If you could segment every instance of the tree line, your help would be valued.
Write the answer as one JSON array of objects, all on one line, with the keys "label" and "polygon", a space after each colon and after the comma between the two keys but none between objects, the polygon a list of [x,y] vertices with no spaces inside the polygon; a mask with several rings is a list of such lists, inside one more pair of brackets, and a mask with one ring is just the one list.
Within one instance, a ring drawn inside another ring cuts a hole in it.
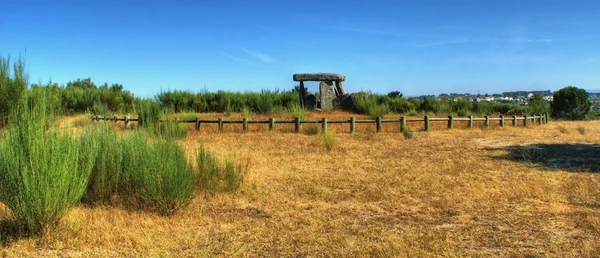
[{"label": "tree line", "polygon": [[[283,90],[263,90],[259,92],[232,92],[220,90],[214,93],[204,90],[197,92],[178,90],[161,91],[152,98],[139,98],[120,84],[97,84],[89,78],[72,80],[63,86],[53,82],[29,84],[25,68],[24,61],[20,58],[11,63],[10,57],[0,57],[0,125],[6,124],[11,107],[15,106],[25,91],[42,92],[50,96],[50,105],[60,114],[67,114],[89,113],[98,115],[111,114],[126,114],[139,113],[141,107],[150,105],[157,109],[184,112],[206,113],[210,112],[229,113],[235,112],[258,113],[286,112],[300,107],[297,89]],[[496,114],[513,115],[551,113],[554,118],[571,119],[585,119],[591,107],[587,91],[569,86],[554,93],[554,100],[551,104],[536,93],[525,106],[509,102],[483,102],[471,101],[466,98],[436,98],[432,97],[418,98],[405,98],[398,90],[385,94],[376,94],[367,92],[353,93],[350,107],[338,104],[337,108],[372,116],[383,116],[389,113],[399,113],[411,115],[430,113],[441,115],[455,114],[459,116]]]}]

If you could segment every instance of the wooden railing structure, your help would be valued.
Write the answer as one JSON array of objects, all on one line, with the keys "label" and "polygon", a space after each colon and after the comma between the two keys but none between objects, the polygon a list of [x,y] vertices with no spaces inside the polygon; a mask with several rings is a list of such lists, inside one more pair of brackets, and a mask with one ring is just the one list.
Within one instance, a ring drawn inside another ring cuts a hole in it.
[{"label": "wooden railing structure", "polygon": [[[407,123],[416,123],[420,122],[424,124],[424,131],[430,131],[430,122],[446,122],[449,129],[453,128],[455,122],[462,121],[468,122],[468,127],[473,128],[474,121],[484,121],[484,127],[489,127],[492,121],[498,121],[500,126],[504,126],[508,122],[512,122],[512,126],[517,126],[521,123],[526,128],[530,123],[535,124],[547,124],[549,121],[548,113],[530,116],[519,116],[505,117],[501,115],[500,117],[491,117],[486,115],[485,117],[456,117],[452,116],[444,117],[430,117],[427,115],[422,118],[409,118],[402,116],[398,119],[383,119],[379,117],[375,119],[356,119],[352,117],[348,120],[329,120],[325,117],[320,120],[301,120],[297,118],[290,120],[277,120],[273,118],[266,120],[248,120],[246,117],[241,120],[223,120],[221,117],[216,120],[206,120],[197,118],[190,120],[173,120],[179,123],[191,123],[195,124],[195,130],[199,131],[202,124],[217,124],[220,132],[223,128],[223,124],[241,124],[244,132],[248,130],[249,124],[269,124],[269,130],[274,130],[277,124],[295,124],[295,133],[299,133],[301,124],[321,124],[322,132],[327,132],[327,124],[342,124],[347,123],[350,127],[350,133],[355,133],[356,123],[376,123],[376,132],[382,132],[382,123],[398,123],[401,131],[407,128]],[[143,123],[139,119],[126,117],[120,118],[116,116],[112,118],[108,117],[92,116],[92,120],[99,121],[112,121],[114,122],[123,121],[126,127],[129,122],[134,122]]]}]

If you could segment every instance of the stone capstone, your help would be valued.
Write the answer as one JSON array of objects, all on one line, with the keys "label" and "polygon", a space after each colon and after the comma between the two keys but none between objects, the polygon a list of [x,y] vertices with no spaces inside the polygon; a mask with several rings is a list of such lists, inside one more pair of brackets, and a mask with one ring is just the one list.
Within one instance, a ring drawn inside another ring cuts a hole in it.
[{"label": "stone capstone", "polygon": [[344,75],[332,73],[299,73],[293,75],[293,80],[296,81],[333,81],[340,82],[345,81],[346,77]]}]

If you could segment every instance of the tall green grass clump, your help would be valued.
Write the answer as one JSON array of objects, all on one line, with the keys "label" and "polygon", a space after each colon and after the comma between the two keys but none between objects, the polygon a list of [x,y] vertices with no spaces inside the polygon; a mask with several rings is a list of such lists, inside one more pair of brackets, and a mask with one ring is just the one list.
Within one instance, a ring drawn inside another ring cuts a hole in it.
[{"label": "tall green grass clump", "polygon": [[76,205],[85,192],[96,155],[95,149],[95,142],[75,139],[67,130],[58,131],[56,127],[49,127],[49,122],[53,117],[48,108],[45,96],[41,95],[34,99],[28,96],[23,99],[22,103],[11,115],[9,126],[0,143],[0,199],[10,210],[14,219],[18,224],[23,225],[26,232],[34,234],[42,234],[50,227],[56,224],[69,209]]},{"label": "tall green grass clump", "polygon": [[91,204],[103,204],[107,202],[113,197],[117,195],[121,176],[123,156],[123,151],[120,139],[115,131],[107,125],[103,125],[87,130],[82,137],[82,141],[88,141],[95,142],[97,146],[98,154],[94,162],[93,167],[88,182],[87,189],[82,199],[83,202]]},{"label": "tall green grass clump", "polygon": [[331,151],[334,149],[336,141],[335,137],[332,133],[328,132],[324,132],[322,138],[323,136],[323,142],[325,147],[327,151]]},{"label": "tall green grass clump", "polygon": [[154,125],[159,122],[161,114],[161,108],[159,104],[149,99],[146,99],[139,101],[135,107],[137,112],[138,120],[138,126],[149,130],[153,130]]},{"label": "tall green grass clump", "polygon": [[198,150],[196,157],[197,172],[196,183],[199,188],[211,195],[213,195],[219,192],[228,192],[236,190],[242,185],[245,173],[245,170],[242,164],[236,164],[232,159],[225,159],[224,162],[220,162],[208,149],[201,145]]},{"label": "tall green grass clump", "polygon": [[194,173],[191,164],[187,161],[184,149],[171,138],[162,137],[149,141],[144,133],[137,131],[124,138],[123,173],[123,181],[120,187],[120,195],[135,201],[143,207],[148,206],[162,216],[167,216],[188,204],[194,196]]},{"label": "tall green grass clump", "polygon": [[181,138],[187,136],[188,131],[188,127],[173,119],[174,107],[162,109],[158,104],[149,100],[143,100],[137,105],[138,113],[138,124],[140,128],[151,134],[158,136]]},{"label": "tall green grass clump", "polygon": [[176,120],[173,119],[169,112],[164,112],[162,117],[165,117],[162,122],[156,123],[154,133],[159,136],[165,137],[176,138],[183,138],[187,136],[189,128],[185,124],[181,124]]},{"label": "tall green grass clump", "polygon": [[291,103],[289,109],[293,115],[294,118],[297,118],[301,120],[304,120],[306,116],[306,112],[307,113],[305,109],[301,107],[299,103]]}]

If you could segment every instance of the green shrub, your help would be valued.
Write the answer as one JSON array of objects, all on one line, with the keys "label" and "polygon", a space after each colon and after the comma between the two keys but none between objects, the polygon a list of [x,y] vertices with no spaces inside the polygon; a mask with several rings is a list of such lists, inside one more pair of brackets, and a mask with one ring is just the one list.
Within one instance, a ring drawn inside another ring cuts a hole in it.
[{"label": "green shrub", "polygon": [[237,190],[243,182],[245,170],[242,164],[236,164],[232,159],[225,159],[224,163],[220,163],[214,155],[203,145],[201,144],[196,155],[197,174],[196,181],[196,185],[201,189],[209,194],[213,195],[218,192],[225,192]]},{"label": "green shrub", "polygon": [[578,127],[578,132],[582,135],[584,135],[586,130],[585,127],[581,126]]},{"label": "green shrub", "polygon": [[231,115],[234,111],[234,109],[230,102],[229,101],[225,109],[225,116],[231,116]]},{"label": "green shrub", "polygon": [[159,122],[161,115],[161,109],[159,104],[149,99],[145,99],[139,101],[136,105],[137,114],[138,118],[138,123],[139,127],[144,128],[147,130],[153,131],[154,129],[153,127]]},{"label": "green shrub", "polygon": [[4,57],[0,56],[0,127],[5,125],[8,123],[8,119],[12,110],[17,107],[22,98],[21,98],[27,88],[28,83],[24,65],[24,60],[20,57],[13,65],[12,74],[10,67],[11,66],[10,57]]},{"label": "green shrub", "polygon": [[10,209],[15,220],[24,226],[27,231],[34,234],[40,234],[45,232],[47,228],[57,223],[68,209],[76,205],[85,192],[96,154],[95,141],[73,139],[66,129],[60,132],[55,127],[47,130],[49,120],[54,119],[47,107],[45,96],[35,98],[25,97],[23,104],[19,105],[19,109],[13,112],[10,124],[0,144],[0,190],[0,200]]},{"label": "green shrub", "polygon": [[355,112],[368,115],[373,119],[379,117],[383,118],[389,111],[389,107],[385,104],[379,104],[376,98],[372,96],[356,96]]},{"label": "green shrub", "polygon": [[416,110],[416,106],[411,102],[401,97],[398,97],[391,99],[388,103],[390,110],[397,113],[405,113],[409,112],[414,111]]},{"label": "green shrub", "polygon": [[335,137],[332,133],[328,132],[324,132],[322,138],[323,136],[323,142],[325,147],[327,151],[331,151],[334,149],[335,145],[336,142]]},{"label": "green shrub", "polygon": [[161,216],[166,216],[187,205],[194,196],[194,173],[192,167],[187,161],[184,149],[176,143],[174,139],[160,137],[150,142],[142,131],[129,134],[125,139],[123,161],[123,182],[119,187],[122,193],[131,195],[125,197],[138,202],[142,206],[148,205]]},{"label": "green shrub", "polygon": [[123,156],[122,142],[115,131],[111,130],[109,126],[105,125],[101,125],[87,130],[82,137],[85,141],[95,142],[98,150],[98,155],[94,163],[89,179],[87,189],[82,199],[83,202],[93,204],[104,204],[117,194],[121,176]]}]

